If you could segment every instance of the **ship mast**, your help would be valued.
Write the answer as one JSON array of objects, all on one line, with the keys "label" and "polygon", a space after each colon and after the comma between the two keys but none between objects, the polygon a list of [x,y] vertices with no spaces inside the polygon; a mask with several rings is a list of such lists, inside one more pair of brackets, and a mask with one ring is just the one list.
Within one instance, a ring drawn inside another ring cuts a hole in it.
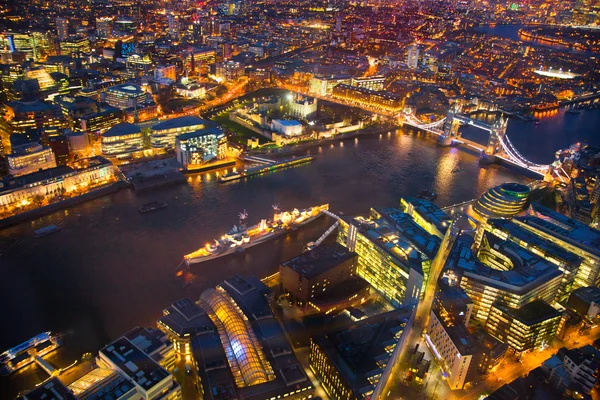
[{"label": "ship mast", "polygon": [[239,214],[239,225],[242,229],[246,229],[246,223],[248,216],[248,214],[246,210],[244,208],[244,211],[240,213]]},{"label": "ship mast", "polygon": [[274,223],[278,222],[279,218],[279,213],[280,209],[279,208],[279,204],[273,204],[272,207],[274,211],[274,215],[273,220]]}]

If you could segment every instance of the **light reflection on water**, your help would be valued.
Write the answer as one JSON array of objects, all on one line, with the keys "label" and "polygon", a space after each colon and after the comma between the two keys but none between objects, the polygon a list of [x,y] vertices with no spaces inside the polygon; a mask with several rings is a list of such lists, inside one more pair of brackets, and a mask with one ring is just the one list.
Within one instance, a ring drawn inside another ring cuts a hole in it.
[{"label": "light reflection on water", "polygon": [[[42,331],[53,330],[70,333],[56,363],[66,365],[86,351],[94,352],[111,340],[137,325],[153,326],[166,305],[187,295],[196,300],[204,288],[215,285],[236,273],[266,276],[276,271],[280,262],[299,253],[307,242],[317,239],[333,222],[325,217],[282,238],[249,249],[243,253],[194,266],[191,270],[191,284],[184,289],[174,270],[184,255],[219,236],[237,222],[237,214],[244,209],[248,211],[250,224],[272,214],[271,204],[279,204],[282,210],[330,202],[331,211],[347,214],[368,213],[371,206],[397,206],[400,196],[413,196],[424,189],[437,191],[437,203],[443,206],[464,201],[477,196],[488,187],[507,181],[523,181],[522,177],[502,167],[479,168],[476,155],[454,148],[437,147],[434,140],[422,134],[396,132],[306,150],[306,154],[318,154],[317,158],[310,164],[224,184],[218,183],[214,172],[188,176],[188,184],[139,194],[128,190],[49,215],[41,219],[0,231],[0,281],[5,282],[0,301],[13,306],[1,308],[0,318],[9,329],[0,330],[0,349],[12,346]],[[164,210],[142,215],[136,210],[139,206],[154,200],[165,201],[170,205]],[[61,232],[39,239],[33,238],[33,229],[53,223],[62,227]],[[22,374],[18,379],[35,379],[27,374]]]}]

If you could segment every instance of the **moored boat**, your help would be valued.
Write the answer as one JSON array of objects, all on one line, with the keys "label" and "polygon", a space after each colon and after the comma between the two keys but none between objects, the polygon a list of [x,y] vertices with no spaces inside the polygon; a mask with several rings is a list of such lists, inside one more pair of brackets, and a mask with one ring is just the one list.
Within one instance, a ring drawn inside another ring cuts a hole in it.
[{"label": "moored boat", "polygon": [[140,206],[138,209],[140,213],[146,213],[166,208],[167,207],[167,203],[163,202],[156,201],[149,203]]},{"label": "moored boat", "polygon": [[43,237],[59,231],[61,229],[56,225],[52,224],[42,228],[40,228],[34,231],[35,236],[39,238],[39,237]]}]

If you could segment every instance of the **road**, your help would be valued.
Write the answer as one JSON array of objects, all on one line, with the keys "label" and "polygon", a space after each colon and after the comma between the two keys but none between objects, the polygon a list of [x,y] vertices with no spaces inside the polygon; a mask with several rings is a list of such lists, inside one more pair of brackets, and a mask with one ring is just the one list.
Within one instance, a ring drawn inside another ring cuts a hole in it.
[{"label": "road", "polygon": [[[198,376],[196,364],[192,356],[188,356],[188,358],[180,356],[176,353],[175,369],[173,373],[174,377],[181,386],[182,392],[182,400],[198,400],[202,398],[200,394],[200,384]],[[186,364],[191,366],[189,375],[186,370]]]}]

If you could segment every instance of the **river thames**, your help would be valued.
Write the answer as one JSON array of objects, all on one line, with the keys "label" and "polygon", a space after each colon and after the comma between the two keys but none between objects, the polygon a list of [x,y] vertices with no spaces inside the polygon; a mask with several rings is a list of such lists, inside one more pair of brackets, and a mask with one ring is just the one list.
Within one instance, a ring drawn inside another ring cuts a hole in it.
[{"label": "river thames", "polygon": [[[307,242],[316,239],[333,222],[325,217],[282,238],[252,248],[244,252],[192,267],[194,282],[184,288],[175,271],[183,256],[219,236],[237,222],[237,213],[247,209],[250,224],[272,215],[271,204],[279,204],[282,210],[329,203],[331,211],[348,215],[367,212],[371,206],[397,206],[400,197],[415,195],[424,188],[438,193],[437,205],[446,206],[477,197],[489,187],[508,181],[530,182],[516,171],[497,166],[479,168],[477,155],[457,148],[437,148],[434,139],[422,133],[399,131],[362,137],[304,151],[318,156],[311,164],[225,184],[217,183],[214,173],[189,177],[187,184],[142,194],[127,190],[0,231],[0,280],[3,284],[0,300],[4,306],[1,311],[0,349],[9,348],[43,331],[53,330],[64,334],[65,347],[48,360],[61,367],[88,352],[94,352],[135,326],[154,326],[164,307],[183,297],[197,299],[202,291],[237,273],[262,277],[277,272],[279,262],[299,253]],[[509,122],[508,135],[522,154],[536,162],[552,162],[554,151],[581,140],[600,144],[593,132],[600,119],[600,111],[585,111],[578,115],[564,115],[561,111],[541,117],[539,126],[513,119]],[[0,388],[30,386],[42,377],[26,370],[1,381]],[[137,207],[154,200],[168,202],[167,209],[148,214],[139,214]],[[49,224],[58,224],[62,231],[43,238],[34,238],[33,230]],[[481,133],[466,129],[465,136],[485,142]]]}]

